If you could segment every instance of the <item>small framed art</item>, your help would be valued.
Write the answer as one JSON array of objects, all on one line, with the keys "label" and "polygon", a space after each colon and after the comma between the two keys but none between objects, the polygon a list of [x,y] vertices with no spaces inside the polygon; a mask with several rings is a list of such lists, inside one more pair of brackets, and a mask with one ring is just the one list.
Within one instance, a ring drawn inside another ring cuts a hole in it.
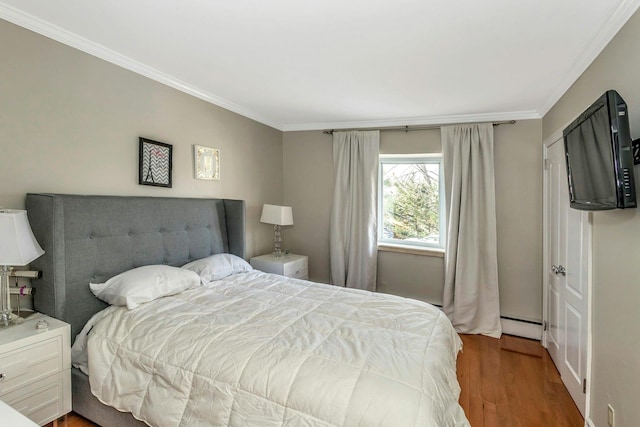
[{"label": "small framed art", "polygon": [[172,188],[172,145],[140,137],[139,140],[139,184]]},{"label": "small framed art", "polygon": [[194,146],[194,176],[196,179],[211,180],[220,180],[220,150],[218,149],[195,145]]}]

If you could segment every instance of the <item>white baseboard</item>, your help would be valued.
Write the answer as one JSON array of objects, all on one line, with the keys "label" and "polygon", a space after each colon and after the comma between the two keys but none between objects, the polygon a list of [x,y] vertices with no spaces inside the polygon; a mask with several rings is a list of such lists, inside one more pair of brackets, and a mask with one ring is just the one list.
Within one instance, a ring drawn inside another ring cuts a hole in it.
[{"label": "white baseboard", "polygon": [[526,322],[503,318],[501,321],[502,327],[502,331],[504,334],[513,335],[530,339],[541,340],[542,336],[542,325],[534,324]]},{"label": "white baseboard", "polygon": [[588,416],[585,420],[585,426],[588,427],[595,427],[595,425],[589,417]]}]

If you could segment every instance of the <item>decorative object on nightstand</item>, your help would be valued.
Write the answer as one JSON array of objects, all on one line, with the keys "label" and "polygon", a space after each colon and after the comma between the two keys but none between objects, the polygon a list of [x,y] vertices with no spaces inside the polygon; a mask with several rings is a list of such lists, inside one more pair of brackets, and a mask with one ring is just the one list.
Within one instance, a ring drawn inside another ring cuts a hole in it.
[{"label": "decorative object on nightstand", "polygon": [[260,222],[274,225],[274,254],[276,258],[282,256],[281,245],[281,233],[280,235],[281,226],[286,225],[293,225],[293,221],[292,208],[287,206],[283,206],[264,204],[261,217]]},{"label": "decorative object on nightstand", "polygon": [[45,253],[44,252],[33,235],[25,210],[12,210],[2,209],[0,212],[0,292],[1,296],[0,309],[0,327],[5,327],[17,321],[18,318],[12,314],[10,304],[9,276],[10,272],[9,266],[25,266]]},{"label": "decorative object on nightstand", "polygon": [[[37,313],[30,316],[21,324],[0,330],[0,400],[1,400],[39,425],[44,425],[63,416],[71,411],[71,362],[70,327],[68,323]],[[2,419],[0,425],[5,425]]]},{"label": "decorative object on nightstand", "polygon": [[20,286],[18,282],[19,278],[26,278],[33,279],[42,277],[42,271],[26,270],[20,270],[12,269],[8,275],[15,280],[15,287],[9,287],[10,295],[13,295],[16,302],[15,308],[11,307],[17,316],[21,318],[21,313],[28,312],[33,312],[33,310],[27,308],[21,312],[21,300],[27,296],[33,296],[35,293],[35,289],[25,285]]},{"label": "decorative object on nightstand", "polygon": [[277,257],[273,254],[268,254],[251,258],[250,263],[254,268],[266,272],[281,275],[287,277],[305,280],[308,280],[308,257],[303,255],[288,254]]}]

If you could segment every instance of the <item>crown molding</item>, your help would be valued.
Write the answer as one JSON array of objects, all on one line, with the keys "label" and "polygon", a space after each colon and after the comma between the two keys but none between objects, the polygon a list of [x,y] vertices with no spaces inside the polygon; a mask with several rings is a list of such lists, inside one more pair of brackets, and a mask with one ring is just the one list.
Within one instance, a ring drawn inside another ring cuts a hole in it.
[{"label": "crown molding", "polygon": [[540,113],[533,110],[525,111],[475,114],[419,117],[382,120],[339,122],[312,123],[302,124],[287,124],[283,125],[281,130],[284,132],[337,129],[360,129],[381,128],[399,126],[445,125],[452,124],[489,122],[499,121],[541,119]]},{"label": "crown molding", "polygon": [[0,18],[59,42],[99,58],[133,72],[215,105],[281,131],[281,125],[264,116],[225,99],[191,85],[172,76],[128,57],[97,43],[91,41],[80,36],[6,4],[0,2]]},{"label": "crown molding", "polygon": [[331,129],[378,128],[397,126],[440,125],[459,123],[538,119],[542,118],[568,90],[602,51],[640,6],[640,0],[623,0],[600,32],[594,38],[554,92],[540,109],[510,112],[441,116],[432,116],[379,120],[291,124],[277,123],[270,118],[201,89],[103,46],[13,7],[0,2],[0,18],[72,47],[138,74],[215,105],[284,132]]},{"label": "crown molding", "polygon": [[582,55],[578,58],[570,70],[543,106],[539,110],[542,116],[546,115],[549,111],[580,77],[599,55],[637,10],[640,6],[640,0],[623,0],[611,17],[607,21],[600,32],[588,43],[586,48]]}]

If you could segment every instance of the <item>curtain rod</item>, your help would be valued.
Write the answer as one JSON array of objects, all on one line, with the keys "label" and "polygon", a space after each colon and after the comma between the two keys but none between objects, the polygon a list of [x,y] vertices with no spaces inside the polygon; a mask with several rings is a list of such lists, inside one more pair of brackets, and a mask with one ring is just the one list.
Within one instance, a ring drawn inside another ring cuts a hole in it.
[{"label": "curtain rod", "polygon": [[[382,132],[404,132],[425,130],[440,129],[443,125],[416,125],[414,126],[403,126],[387,127],[375,129],[376,128],[364,129],[337,129],[323,130],[322,133],[325,134],[333,134],[334,132],[347,131],[359,131],[374,130],[378,130]],[[516,120],[511,120],[507,121],[502,121],[492,122],[493,126],[498,126],[503,124],[507,124],[511,125],[516,123]],[[467,123],[457,123],[460,124],[469,124]]]}]

